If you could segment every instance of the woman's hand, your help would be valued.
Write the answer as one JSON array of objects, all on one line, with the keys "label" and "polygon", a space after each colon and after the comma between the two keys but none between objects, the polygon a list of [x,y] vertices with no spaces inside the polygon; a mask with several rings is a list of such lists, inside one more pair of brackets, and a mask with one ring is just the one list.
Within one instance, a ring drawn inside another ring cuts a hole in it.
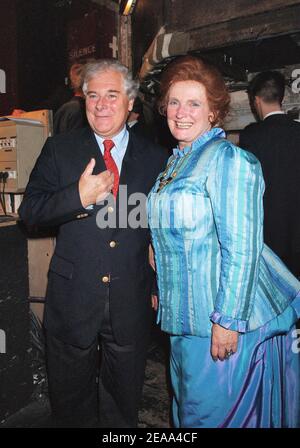
[{"label": "woman's hand", "polygon": [[211,350],[211,354],[214,361],[227,359],[233,354],[237,351],[238,339],[239,333],[236,331],[228,330],[221,326],[217,324],[213,324],[212,329]]}]

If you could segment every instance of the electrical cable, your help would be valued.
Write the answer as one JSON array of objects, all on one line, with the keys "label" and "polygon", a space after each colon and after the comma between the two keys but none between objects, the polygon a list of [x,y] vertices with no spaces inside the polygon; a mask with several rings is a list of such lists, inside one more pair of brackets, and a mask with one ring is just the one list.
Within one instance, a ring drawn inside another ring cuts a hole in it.
[{"label": "electrical cable", "polygon": [[[8,175],[8,173],[7,172],[3,172],[2,175],[2,181],[3,185],[2,192],[2,196],[3,208],[2,206],[5,215],[6,217],[7,213],[5,199],[5,190],[6,182]],[[6,177],[4,176],[7,175]]]},{"label": "electrical cable", "polygon": [[[5,192],[6,182],[9,176],[8,172],[0,172],[0,204],[3,210],[4,214],[5,215],[0,215],[0,222],[5,219],[6,220],[10,220],[15,218],[11,215],[8,215],[7,213],[5,199]],[[3,183],[2,192],[1,191],[1,182]]]},{"label": "electrical cable", "polygon": [[3,177],[3,173],[1,171],[0,174],[0,204],[3,211],[5,213],[4,201],[3,201],[1,193],[1,185]]}]

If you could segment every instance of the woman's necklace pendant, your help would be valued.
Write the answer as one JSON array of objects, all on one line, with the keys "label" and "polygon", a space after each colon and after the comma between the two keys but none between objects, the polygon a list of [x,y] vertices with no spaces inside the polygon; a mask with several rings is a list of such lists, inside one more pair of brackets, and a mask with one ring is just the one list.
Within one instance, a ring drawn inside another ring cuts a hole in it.
[{"label": "woman's necklace pendant", "polygon": [[173,178],[171,177],[166,178],[168,179],[163,179],[163,177],[160,181],[157,191],[158,192],[173,180]]},{"label": "woman's necklace pendant", "polygon": [[[179,169],[182,165],[187,156],[191,153],[191,149],[187,154],[182,157],[179,163],[175,162],[176,159],[173,159],[171,163],[169,164],[164,172],[160,177],[157,192],[159,192],[167,185],[173,180],[174,180],[178,173]],[[177,169],[171,173],[170,173],[168,178],[166,178],[166,176],[168,172],[174,164],[174,161],[175,165],[173,169],[176,167]]]}]

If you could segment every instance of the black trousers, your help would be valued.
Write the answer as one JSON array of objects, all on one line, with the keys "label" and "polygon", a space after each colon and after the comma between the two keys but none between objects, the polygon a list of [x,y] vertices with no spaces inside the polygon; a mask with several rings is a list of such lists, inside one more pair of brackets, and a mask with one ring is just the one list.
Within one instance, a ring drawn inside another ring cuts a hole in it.
[{"label": "black trousers", "polygon": [[63,343],[47,331],[46,336],[47,365],[50,401],[56,427],[88,427],[121,428],[137,428],[139,404],[141,400],[149,335],[147,327],[143,335],[139,335],[134,344],[122,346],[118,345],[114,339],[110,321],[109,300],[106,305],[104,321],[99,331],[99,337],[89,347],[84,349]]}]

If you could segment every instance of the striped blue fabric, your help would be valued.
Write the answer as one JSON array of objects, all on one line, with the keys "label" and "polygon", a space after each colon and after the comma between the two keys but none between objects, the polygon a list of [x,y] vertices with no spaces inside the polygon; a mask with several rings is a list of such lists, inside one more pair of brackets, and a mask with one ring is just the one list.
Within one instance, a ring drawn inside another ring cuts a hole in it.
[{"label": "striped blue fabric", "polygon": [[263,201],[264,183],[260,164],[255,156],[234,145],[224,138],[224,131],[216,127],[203,135],[189,147],[180,152],[177,148],[169,160],[164,179],[169,178],[176,171],[176,176],[157,193],[160,182],[160,175],[148,197],[148,215],[155,255],[159,293],[159,307],[158,318],[164,331],[177,335],[193,335],[205,337],[210,336],[212,321],[225,327],[242,332],[256,329],[283,311],[296,296],[300,288],[300,284],[272,251],[263,244]]}]

